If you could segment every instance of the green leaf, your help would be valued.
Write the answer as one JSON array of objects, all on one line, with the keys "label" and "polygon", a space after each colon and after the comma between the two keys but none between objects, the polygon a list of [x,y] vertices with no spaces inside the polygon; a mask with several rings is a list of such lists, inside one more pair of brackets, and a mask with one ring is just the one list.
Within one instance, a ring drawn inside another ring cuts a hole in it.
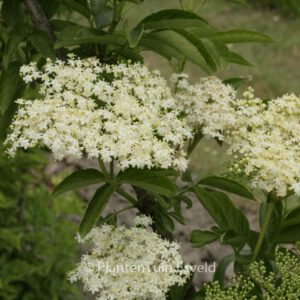
[{"label": "green leaf", "polygon": [[49,58],[53,60],[55,59],[55,51],[51,42],[48,36],[45,32],[36,30],[28,37],[28,39],[31,43],[37,50],[39,52],[46,58]]},{"label": "green leaf", "polygon": [[159,194],[171,197],[176,193],[176,185],[166,176],[158,171],[154,172],[152,170],[142,169],[129,169],[119,174],[118,181],[122,184],[128,184],[142,188],[154,194]]},{"label": "green leaf", "polygon": [[215,241],[219,238],[219,235],[211,231],[194,230],[191,235],[190,240],[194,247],[202,247],[207,244],[209,244]]},{"label": "green leaf", "polygon": [[230,52],[230,55],[229,60],[231,63],[247,66],[253,66],[252,64],[240,55],[234,52]]},{"label": "green leaf", "polygon": [[226,84],[228,84],[232,86],[236,89],[240,88],[243,84],[247,82],[249,79],[245,77],[233,77],[235,78],[230,78],[223,81]]},{"label": "green leaf", "polygon": [[25,86],[19,74],[20,63],[14,62],[9,65],[8,68],[1,73],[0,82],[0,113],[3,113],[0,116],[0,139],[5,139],[7,133],[7,129],[8,129],[15,113],[17,109],[17,105],[14,101],[24,92]]},{"label": "green leaf", "polygon": [[273,40],[268,36],[264,34],[260,33],[256,31],[237,29],[235,30],[231,30],[224,32],[220,32],[213,34],[210,38],[216,41],[219,41],[226,44],[237,43],[259,42],[273,42]]},{"label": "green leaf", "polygon": [[[224,233],[230,233],[230,241],[229,239],[229,235],[227,235],[228,240],[233,247],[240,251],[247,241],[249,233],[249,224],[247,220],[243,214],[237,209],[235,207],[227,195],[223,193],[214,191],[215,192],[209,192],[202,188],[197,186],[192,189],[200,202],[208,212],[215,221],[220,228]],[[232,244],[233,238],[239,241],[238,245]]]},{"label": "green leaf", "polygon": [[175,31],[184,37],[194,45],[201,54],[205,60],[210,69],[210,72],[214,72],[216,71],[219,64],[219,58],[215,48],[214,47],[213,43],[209,40],[204,38],[200,39],[195,35],[183,29],[177,29],[173,31]]},{"label": "green leaf", "polygon": [[169,291],[169,297],[166,299],[171,300],[177,300],[190,299],[190,293],[191,289],[193,286],[193,275],[191,275],[188,279],[183,285],[179,285],[177,284],[172,286]]},{"label": "green leaf", "polygon": [[5,67],[5,69],[12,60],[13,62],[13,57],[16,52],[18,47],[23,40],[25,39],[25,35],[13,31],[13,32],[10,33],[8,41],[4,48],[3,59],[3,63]]},{"label": "green leaf", "polygon": [[[281,226],[282,222],[282,217],[283,211],[282,202],[278,200],[275,204],[275,206],[265,235],[265,239],[266,239],[268,243],[272,245],[275,241],[280,231]],[[259,215],[260,227],[262,228],[267,211],[270,204],[271,203],[263,202],[260,207]]]},{"label": "green leaf", "polygon": [[199,184],[208,186],[216,188],[225,191],[241,196],[248,199],[255,200],[255,198],[253,194],[243,186],[240,184],[232,180],[220,177],[214,176],[209,176],[211,177],[206,177],[202,179],[198,182]]},{"label": "green leaf", "polygon": [[152,14],[143,19],[139,24],[145,24],[145,30],[152,29],[175,28],[184,28],[190,26],[194,26],[196,27],[204,25],[208,25],[207,21],[202,18],[196,14],[188,11],[176,9],[169,9],[165,10],[162,10],[158,12]]},{"label": "green leaf", "polygon": [[14,63],[9,64],[8,68],[1,73],[0,80],[0,113],[4,113],[7,109],[12,101],[16,99],[18,94],[19,94],[22,86],[22,80],[19,75],[19,71],[21,64],[17,62],[12,62]]},{"label": "green leaf", "polygon": [[18,27],[23,23],[24,16],[22,11],[21,2],[20,0],[4,0],[2,6],[1,12],[4,22],[12,28],[21,29],[21,30],[23,29]]},{"label": "green leaf", "polygon": [[56,186],[52,194],[52,197],[56,197],[66,192],[80,187],[89,185],[103,182],[105,180],[105,176],[102,173],[95,169],[86,169],[84,170],[79,170],[74,172],[63,180],[58,186]]},{"label": "green leaf", "polygon": [[88,19],[89,21],[90,16],[90,12],[87,6],[81,3],[81,1],[71,0],[54,0],[57,2],[62,4],[66,7],[71,10],[73,10],[77,12]]},{"label": "green leaf", "polygon": [[228,255],[222,258],[220,262],[218,264],[215,272],[213,277],[213,281],[219,281],[221,287],[224,287],[224,282],[226,271],[230,264],[234,261],[235,257],[234,253],[230,255]]},{"label": "green leaf", "polygon": [[131,48],[135,48],[138,44],[142,37],[144,32],[144,26],[142,23],[141,26],[137,26],[134,30],[130,31],[129,28],[129,26],[127,20],[124,24],[124,28],[123,29],[129,45]]},{"label": "green leaf", "polygon": [[54,0],[53,1],[45,0],[38,0],[38,1],[42,8],[47,18],[50,19],[55,15],[59,7],[59,3]]},{"label": "green leaf", "polygon": [[164,41],[154,35],[150,33],[151,34],[144,34],[141,39],[139,43],[140,46],[145,48],[142,50],[151,50],[155,52],[169,60],[173,59],[171,58],[175,58],[178,60],[182,60],[184,56],[172,47],[164,43]]},{"label": "green leaf", "polygon": [[161,208],[155,210],[153,217],[155,225],[162,235],[165,235],[169,233],[172,233],[175,228],[174,222],[173,221],[169,216],[169,215],[165,213]]},{"label": "green leaf", "polygon": [[174,49],[185,57],[193,63],[201,67],[205,72],[210,73],[211,73],[211,68],[207,64],[205,59],[201,53],[200,53],[198,48],[186,38],[180,34],[174,31],[170,30],[163,30],[165,31],[153,32],[152,31],[152,36],[164,43],[168,46]]},{"label": "green leaf", "polygon": [[105,184],[97,190],[93,197],[89,203],[85,213],[81,222],[79,232],[81,236],[82,237],[86,236],[96,223],[98,218],[99,218],[101,213],[108,203],[110,198],[114,191],[114,187],[113,186],[109,184]]},{"label": "green leaf", "polygon": [[99,29],[103,28],[107,26],[112,22],[113,16],[113,11],[112,7],[108,6],[106,0],[91,0],[91,6],[95,22],[97,28]]},{"label": "green leaf", "polygon": [[148,16],[139,23],[137,27],[143,24],[145,30],[151,30],[174,29],[180,29],[197,28],[197,33],[199,31],[212,34],[215,30],[207,23],[208,22],[196,14],[187,11],[174,9],[170,9],[168,10],[163,10],[155,13]]},{"label": "green leaf", "polygon": [[300,208],[298,207],[289,213],[285,219],[283,221],[281,225],[280,233],[277,239],[277,242],[282,243],[293,243],[299,241],[300,241],[300,229],[299,231],[300,225]]},{"label": "green leaf", "polygon": [[123,45],[126,41],[126,38],[121,34],[116,33],[112,34],[107,34],[104,32],[98,30],[83,26],[76,25],[72,25],[68,27],[57,33],[57,40],[55,48],[59,48],[67,46],[71,46],[90,43],[103,44]]}]

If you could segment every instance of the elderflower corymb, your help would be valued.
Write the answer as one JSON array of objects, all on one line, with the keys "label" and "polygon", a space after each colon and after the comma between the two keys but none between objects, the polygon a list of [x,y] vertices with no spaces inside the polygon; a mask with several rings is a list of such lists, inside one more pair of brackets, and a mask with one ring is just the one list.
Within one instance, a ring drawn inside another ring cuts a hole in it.
[{"label": "elderflower corymb", "polygon": [[300,98],[293,94],[288,94],[276,99],[266,101],[255,96],[250,88],[236,104],[236,127],[232,129],[227,137],[227,140],[230,146],[229,152],[238,154],[241,158],[240,162],[236,164],[236,168],[245,173],[250,179],[252,186],[269,192],[273,190],[276,191],[277,196],[283,197],[287,195],[290,190],[299,193],[300,173]]},{"label": "elderflower corymb", "polygon": [[83,60],[77,59],[71,56],[67,62],[59,61],[54,62],[48,61],[42,70],[38,70],[34,63],[21,67],[21,74],[25,82],[39,81],[39,89],[42,99],[30,100],[18,99],[19,109],[11,127],[12,131],[5,142],[9,147],[9,152],[12,156],[20,148],[26,149],[38,146],[45,146],[51,150],[55,159],[60,160],[66,157],[72,157],[79,160],[85,153],[90,158],[100,158],[105,162],[109,162],[115,159],[122,170],[129,167],[148,168],[155,167],[185,169],[187,165],[185,154],[181,149],[185,141],[192,136],[191,128],[187,124],[186,120],[180,117],[181,113],[166,81],[157,71],[152,71],[139,63],[132,64],[102,65],[97,59],[91,58]]},{"label": "elderflower corymb", "polygon": [[232,86],[225,84],[218,78],[213,76],[201,78],[199,82],[195,84],[188,83],[188,74],[173,74],[171,80],[175,85],[176,93],[176,97],[179,107],[179,109],[183,111],[190,125],[195,129],[201,130],[203,134],[222,140],[224,139],[224,132],[229,128],[233,127],[235,123],[235,115],[234,106],[236,98],[236,93]]},{"label": "elderflower corymb", "polygon": [[142,223],[145,225],[152,221],[147,217],[140,216],[134,220],[135,226],[130,228],[123,226],[116,227],[108,225],[104,225],[95,228],[81,241],[89,246],[89,252],[83,255],[75,270],[69,273],[69,278],[72,282],[80,280],[83,284],[85,290],[97,295],[97,300],[117,300],[121,299],[132,300],[140,299],[141,300],[162,300],[166,299],[168,291],[174,284],[183,285],[190,275],[189,267],[185,267],[181,256],[179,252],[180,248],[179,244],[165,240],[153,232],[141,227],[136,227]]}]

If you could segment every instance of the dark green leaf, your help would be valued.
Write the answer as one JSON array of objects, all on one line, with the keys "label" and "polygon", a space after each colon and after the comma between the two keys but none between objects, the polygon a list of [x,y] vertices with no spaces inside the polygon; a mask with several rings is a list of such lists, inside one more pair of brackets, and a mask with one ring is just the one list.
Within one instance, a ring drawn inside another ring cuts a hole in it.
[{"label": "dark green leaf", "polygon": [[224,287],[224,282],[226,271],[230,264],[234,261],[235,257],[235,255],[231,254],[232,255],[228,255],[222,258],[220,262],[218,264],[215,272],[213,277],[213,281],[219,281],[221,287]]},{"label": "dark green leaf", "polygon": [[209,192],[202,188],[198,186],[192,188],[198,199],[223,232],[230,232],[231,236],[230,237],[231,240],[236,237],[239,241],[238,250],[242,249],[247,240],[249,232],[249,224],[247,220],[243,214],[239,210],[235,208],[231,201],[226,194],[219,192]]},{"label": "dark green leaf", "polygon": [[2,5],[2,9],[1,11],[4,22],[12,28],[18,28],[23,22],[23,15],[22,11],[21,2],[20,0],[4,0]]},{"label": "dark green leaf", "polygon": [[38,0],[38,1],[42,8],[47,18],[50,19],[55,15],[59,7],[59,3],[54,0],[53,1],[45,0]]},{"label": "dark green leaf", "polygon": [[273,40],[268,36],[264,34],[260,33],[256,31],[237,29],[235,30],[231,30],[224,32],[220,32],[213,34],[210,38],[216,41],[218,41],[222,42],[226,44],[237,43],[258,42],[273,42]]},{"label": "dark green leaf", "polygon": [[63,193],[80,187],[89,185],[103,182],[105,180],[105,176],[102,173],[95,169],[86,169],[84,170],[79,170],[74,172],[63,180],[58,186],[56,186],[52,194],[52,197],[56,197]]},{"label": "dark green leaf", "polygon": [[277,242],[284,243],[293,243],[299,241],[300,241],[300,229],[299,231],[300,225],[300,208],[298,207],[289,213],[282,223],[279,236],[277,239]]},{"label": "dark green leaf", "polygon": [[173,221],[169,216],[169,215],[164,212],[164,211],[160,209],[156,209],[153,217],[155,225],[158,229],[162,235],[166,235],[168,233],[172,233],[172,232],[175,228],[174,222]]},{"label": "dark green leaf", "polygon": [[81,222],[79,231],[81,236],[82,237],[86,236],[96,223],[98,218],[99,218],[101,213],[106,206],[109,201],[110,198],[114,191],[114,187],[113,186],[109,184],[105,184],[97,190],[95,194],[89,203],[85,213]]},{"label": "dark green leaf", "polygon": [[215,241],[219,238],[219,235],[211,231],[194,230],[191,235],[190,240],[194,247],[202,247],[207,244],[209,244]]},{"label": "dark green leaf", "polygon": [[139,23],[141,24],[145,24],[145,29],[152,29],[173,28],[184,28],[190,26],[196,26],[198,27],[204,24],[208,25],[206,20],[197,15],[192,12],[176,9],[168,9],[166,10],[162,10],[158,12],[152,14],[148,16]]},{"label": "dark green leaf", "polygon": [[19,75],[20,63],[16,62],[9,64],[8,68],[1,73],[0,82],[0,113],[4,113],[12,101],[16,99],[17,95],[20,94],[20,90],[22,86],[22,80]]},{"label": "dark green leaf", "polygon": [[232,193],[252,200],[256,200],[253,194],[243,186],[240,184],[232,180],[220,177],[214,176],[209,176],[211,177],[206,177],[202,179],[198,182],[199,184],[208,186],[212,187]]},{"label": "dark green leaf", "polygon": [[90,18],[90,12],[86,4],[85,6],[81,1],[71,0],[54,0],[57,1],[57,2],[62,4],[66,7],[72,11],[73,10],[77,12],[88,19]]},{"label": "dark green leaf", "polygon": [[140,46],[144,47],[144,50],[151,50],[155,52],[169,60],[173,58],[175,58],[179,60],[182,60],[184,56],[172,47],[164,43],[164,41],[156,37],[155,35],[151,34],[144,34],[141,39],[139,43]]},{"label": "dark green leaf", "polygon": [[113,16],[113,11],[112,7],[108,6],[106,0],[91,0],[91,4],[92,10],[94,17],[95,23],[97,28],[99,29],[103,28],[107,26],[112,22]]},{"label": "dark green leaf", "polygon": [[193,276],[190,276],[190,277],[184,285],[178,286],[180,285],[175,285],[170,288],[168,300],[177,300],[190,299],[190,292],[192,288],[193,284]]},{"label": "dark green leaf", "polygon": [[[275,241],[280,231],[282,220],[283,209],[281,201],[277,201],[275,204],[274,210],[273,210],[271,218],[269,222],[268,227],[266,231],[265,238],[266,239],[268,243],[272,245]],[[263,202],[260,207],[259,217],[260,221],[260,225],[262,228],[265,218],[268,209],[271,204],[266,202]]]},{"label": "dark green leaf", "polygon": [[172,197],[176,192],[176,185],[166,176],[162,173],[144,169],[130,169],[125,171],[118,176],[118,180],[120,183],[124,183],[139,187],[144,189],[154,194],[159,194]]},{"label": "dark green leaf", "polygon": [[4,48],[3,59],[3,63],[5,67],[6,68],[10,62],[14,60],[14,55],[16,52],[18,47],[25,37],[25,35],[17,33],[18,32],[11,32],[7,43]]},{"label": "dark green leaf", "polygon": [[186,223],[183,216],[177,212],[169,212],[168,214],[180,223],[180,224],[185,225]]},{"label": "dark green leaf", "polygon": [[59,48],[67,46],[71,46],[89,43],[121,45],[126,42],[125,37],[121,34],[116,33],[112,34],[107,34],[101,31],[87,27],[77,25],[73,25],[68,27],[57,33],[57,41],[55,47]]},{"label": "dark green leaf", "polygon": [[31,43],[45,58],[49,58],[53,60],[55,59],[55,51],[51,42],[48,36],[45,32],[36,30],[28,37],[28,39]]}]

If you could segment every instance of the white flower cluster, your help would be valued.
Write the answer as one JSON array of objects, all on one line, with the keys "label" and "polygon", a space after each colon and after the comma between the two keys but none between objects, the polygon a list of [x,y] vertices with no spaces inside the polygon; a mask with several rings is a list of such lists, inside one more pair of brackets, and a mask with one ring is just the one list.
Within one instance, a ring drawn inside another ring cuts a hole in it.
[{"label": "white flower cluster", "polygon": [[184,119],[180,118],[180,113],[170,87],[158,71],[151,71],[146,67],[140,64],[101,65],[99,61],[93,58],[82,60],[70,57],[67,62],[58,61],[54,62],[48,61],[43,71],[38,71],[34,63],[21,67],[21,74],[27,83],[37,80],[40,84],[39,91],[43,99],[29,100],[19,99],[18,103],[20,107],[12,125],[12,132],[5,143],[10,146],[9,153],[13,156],[18,148],[26,149],[38,146],[45,146],[51,150],[55,159],[60,160],[68,156],[79,160],[85,152],[89,158],[99,157],[105,162],[109,162],[113,159],[118,160],[121,170],[129,167],[148,168],[154,167],[167,168],[173,167],[180,170],[186,169],[187,163],[184,152],[180,150],[186,139],[191,138],[191,130]]},{"label": "white flower cluster", "polygon": [[171,77],[171,81],[175,84],[176,96],[180,110],[184,112],[189,123],[193,128],[201,130],[204,135],[206,135],[223,140],[225,131],[233,126],[235,121],[234,106],[236,98],[236,93],[232,86],[225,84],[218,78],[213,76],[202,78],[198,83],[194,84],[189,83],[187,74],[175,74]]},{"label": "white flower cluster", "polygon": [[[138,227],[127,228],[124,226],[115,227],[108,225],[102,225],[101,227],[95,228],[81,241],[89,245],[90,249],[88,254],[83,255],[80,262],[75,269],[68,275],[71,282],[81,280],[85,290],[97,295],[97,300],[118,300],[122,299],[131,300],[139,299],[144,300],[150,299],[155,300],[164,300],[170,287],[176,284],[183,285],[190,275],[190,269],[185,267],[181,256],[179,252],[180,246],[175,242],[164,240],[155,233],[144,228]],[[134,222],[140,224],[141,217]]]},{"label": "white flower cluster", "polygon": [[145,227],[151,226],[149,225],[153,224],[153,221],[151,217],[143,215],[139,215],[135,216],[135,217],[133,221],[134,226],[136,227],[140,226]]},{"label": "white flower cluster", "polygon": [[274,189],[278,196],[286,196],[290,189],[299,193],[300,181],[300,98],[292,94],[288,94],[276,99],[267,101],[254,96],[252,89],[249,89],[237,103],[236,110],[236,127],[232,129],[228,138],[228,142],[230,145],[230,152],[236,153],[242,159],[235,165],[238,172],[246,174],[250,178],[252,186],[269,192]]}]

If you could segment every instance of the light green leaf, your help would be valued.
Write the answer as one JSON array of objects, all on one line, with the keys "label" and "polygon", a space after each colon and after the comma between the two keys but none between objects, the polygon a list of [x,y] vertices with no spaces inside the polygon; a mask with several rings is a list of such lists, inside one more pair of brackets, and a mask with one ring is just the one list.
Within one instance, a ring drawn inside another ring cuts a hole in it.
[{"label": "light green leaf", "polygon": [[86,169],[84,170],[79,170],[74,172],[63,180],[58,186],[56,186],[52,194],[52,197],[56,197],[66,192],[80,187],[99,183],[104,182],[105,178],[105,177],[102,173],[95,169]]},{"label": "light green leaf", "polygon": [[211,68],[207,65],[206,61],[196,46],[187,39],[180,34],[174,31],[170,30],[163,30],[165,31],[153,32],[152,35],[157,39],[174,49],[185,57],[193,63],[199,66],[205,71],[208,73],[211,73]]},{"label": "light green leaf", "polygon": [[215,48],[214,47],[213,43],[209,40],[204,38],[200,39],[195,35],[183,29],[175,29],[177,30],[173,30],[178,33],[184,37],[194,45],[201,54],[210,68],[211,73],[216,71],[219,64],[219,58]]},{"label": "light green leaf", "polygon": [[93,197],[89,203],[85,213],[81,222],[79,232],[81,236],[81,237],[85,237],[90,231],[96,223],[101,213],[108,203],[110,198],[114,191],[114,187],[113,186],[109,184],[105,184],[97,190]]},{"label": "light green leaf", "polygon": [[243,57],[237,53],[233,52],[230,52],[230,55],[229,60],[232,64],[233,63],[241,65],[249,66],[253,66],[252,64]]}]

